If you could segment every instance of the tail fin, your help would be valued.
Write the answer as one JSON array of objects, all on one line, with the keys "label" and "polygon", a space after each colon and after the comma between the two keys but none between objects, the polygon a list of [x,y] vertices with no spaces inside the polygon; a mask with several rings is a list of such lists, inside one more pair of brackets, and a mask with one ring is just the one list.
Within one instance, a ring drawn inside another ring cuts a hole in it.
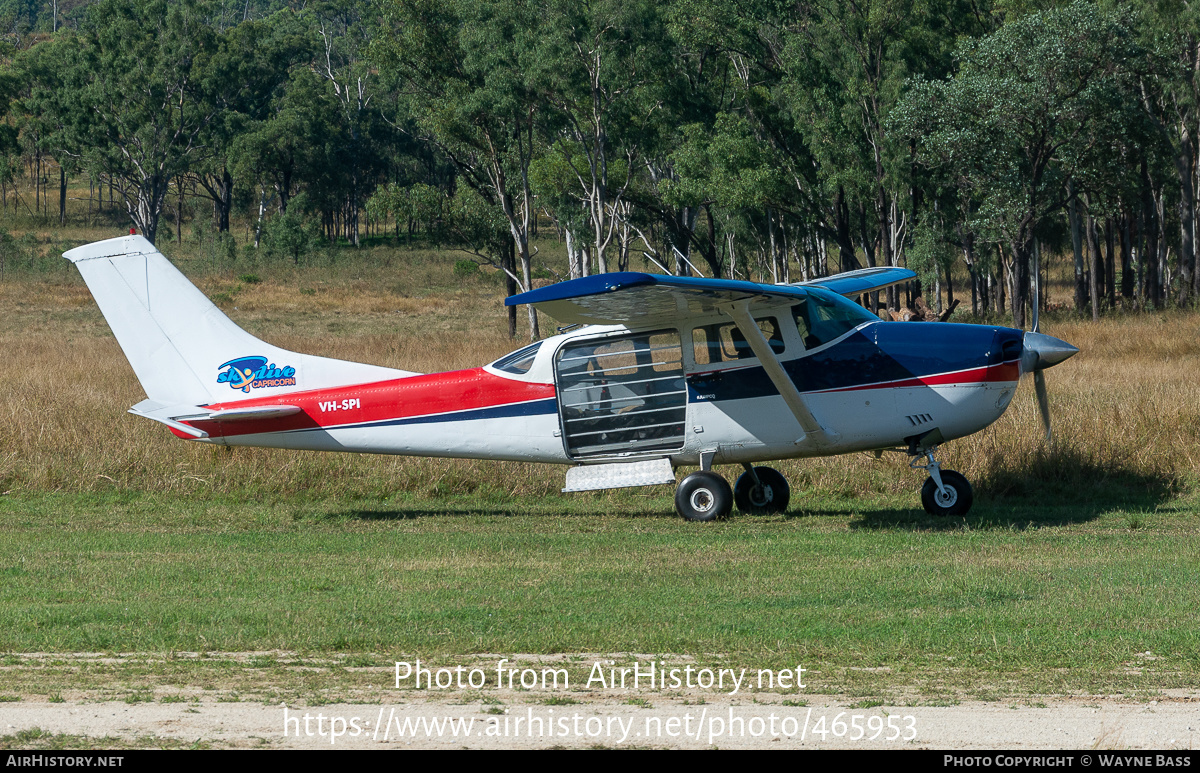
[{"label": "tail fin", "polygon": [[130,236],[84,245],[63,254],[77,266],[149,398],[161,404],[204,404],[404,377],[415,373],[294,353],[265,343],[238,327],[178,271],[151,243],[141,236]]}]

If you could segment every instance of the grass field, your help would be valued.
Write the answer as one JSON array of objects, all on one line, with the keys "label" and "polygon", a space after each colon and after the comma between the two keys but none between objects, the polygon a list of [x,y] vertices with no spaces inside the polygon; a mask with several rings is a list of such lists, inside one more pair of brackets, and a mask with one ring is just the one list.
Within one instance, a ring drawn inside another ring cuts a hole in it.
[{"label": "grass field", "polygon": [[[0,282],[0,649],[8,669],[0,693],[56,695],[75,690],[115,691],[128,697],[187,681],[243,684],[248,695],[309,697],[360,688],[373,669],[413,656],[451,663],[483,658],[485,653],[642,653],[777,668],[803,662],[815,692],[861,696],[906,695],[916,702],[1075,692],[1149,697],[1200,678],[1200,314],[1173,312],[1106,319],[1099,324],[1052,317],[1042,329],[1080,346],[1081,354],[1048,373],[1057,442],[1044,448],[1029,384],[1002,420],[981,434],[947,445],[940,459],[975,483],[976,502],[969,518],[931,519],[919,508],[920,477],[898,456],[863,455],[780,464],[793,486],[792,509],[781,517],[738,517],[724,524],[686,524],[674,515],[669,488],[559,495],[563,469],[500,463],[214,449],[176,440],[162,427],[124,414],[144,396],[87,291],[66,260],[14,271]],[[503,332],[502,285],[494,275],[455,276],[453,252],[378,248],[295,266],[214,257],[195,245],[173,252],[198,285],[250,332],[286,348],[426,372],[480,365],[515,347]],[[301,678],[280,657],[177,659],[171,653],[290,652],[321,663],[323,675]],[[80,668],[65,653],[157,653],[153,668],[138,661]],[[68,247],[91,236],[71,233],[41,240],[44,248]]]}]

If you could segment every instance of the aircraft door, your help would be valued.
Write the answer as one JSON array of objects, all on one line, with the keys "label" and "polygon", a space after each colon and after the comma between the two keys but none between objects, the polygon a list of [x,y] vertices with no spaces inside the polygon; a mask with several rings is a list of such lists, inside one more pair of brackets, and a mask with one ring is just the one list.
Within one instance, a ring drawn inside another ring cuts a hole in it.
[{"label": "aircraft door", "polygon": [[564,440],[568,454],[574,458],[633,455],[654,451],[676,451],[684,444],[687,396],[680,339],[678,331],[668,330],[624,336],[587,339],[565,343],[556,358],[556,376]]}]

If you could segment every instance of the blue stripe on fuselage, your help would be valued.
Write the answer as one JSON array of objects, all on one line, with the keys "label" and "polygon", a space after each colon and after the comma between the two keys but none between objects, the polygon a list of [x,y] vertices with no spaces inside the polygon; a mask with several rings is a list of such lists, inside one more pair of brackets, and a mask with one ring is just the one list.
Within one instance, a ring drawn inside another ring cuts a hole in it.
[{"label": "blue stripe on fuselage", "polygon": [[[1020,355],[1022,331],[999,327],[940,323],[889,323],[879,322],[863,327],[832,346],[814,354],[782,362],[784,368],[801,393],[837,389],[929,376],[999,364]],[[778,391],[762,367],[755,365],[747,368],[696,374],[688,377],[689,399],[703,402],[740,399],[777,395]]]},{"label": "blue stripe on fuselage", "polygon": [[369,428],[491,419],[525,417],[557,413],[557,398],[544,399],[451,412],[383,420],[358,424],[349,424],[306,428],[299,431],[315,431],[354,428]]}]

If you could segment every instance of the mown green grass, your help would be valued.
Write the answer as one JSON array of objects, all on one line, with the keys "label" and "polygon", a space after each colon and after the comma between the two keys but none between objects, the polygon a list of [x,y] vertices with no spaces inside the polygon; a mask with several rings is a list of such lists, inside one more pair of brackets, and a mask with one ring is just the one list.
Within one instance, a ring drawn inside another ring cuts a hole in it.
[{"label": "mown green grass", "polygon": [[[865,501],[817,501],[786,516],[697,526],[673,517],[667,496],[617,495],[575,501],[427,500],[248,502],[237,498],[181,499],[165,496],[8,496],[0,513],[0,649],[12,652],[131,652],[296,650],[309,653],[364,652],[386,659],[451,658],[481,653],[658,653],[735,661],[749,667],[806,666],[815,692],[966,679],[1014,680],[1021,689],[1144,691],[1191,684],[1200,673],[1199,591],[1200,515],[1192,499],[1145,511],[982,506],[971,518],[940,521],[886,497]],[[864,680],[860,669],[887,669]]]}]

